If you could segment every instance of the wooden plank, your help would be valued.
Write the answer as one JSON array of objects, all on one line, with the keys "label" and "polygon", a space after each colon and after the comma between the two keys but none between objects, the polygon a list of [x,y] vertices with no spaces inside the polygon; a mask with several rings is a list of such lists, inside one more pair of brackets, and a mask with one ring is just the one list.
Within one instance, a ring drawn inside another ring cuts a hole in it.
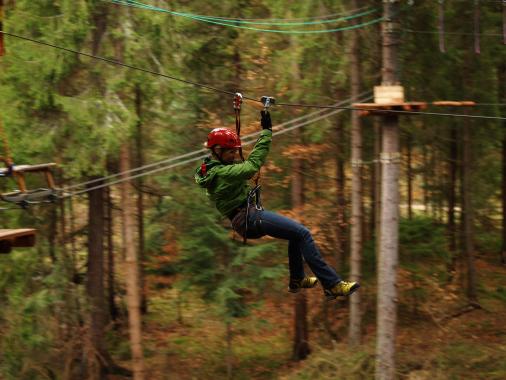
[{"label": "wooden plank", "polygon": [[0,229],[0,253],[9,253],[12,247],[32,247],[35,245],[36,237],[36,229]]},{"label": "wooden plank", "polygon": [[[360,110],[360,116],[377,115],[385,115],[389,113],[388,111],[393,111],[392,114],[396,111],[412,111],[416,112],[427,108],[427,102],[406,102],[404,103],[390,103],[386,104],[368,103],[355,103],[351,106]],[[397,115],[403,115],[401,113]]]},{"label": "wooden plank", "polygon": [[417,108],[419,109],[427,107],[427,102],[405,102],[403,103],[386,103],[382,104],[374,103],[354,103],[353,106],[354,108],[365,109],[393,109],[397,108],[402,109],[403,107],[408,106],[414,109]]},{"label": "wooden plank", "polygon": [[432,102],[432,105],[439,106],[454,106],[458,107],[463,106],[474,106],[477,104],[473,101],[436,101]]},{"label": "wooden plank", "polygon": [[[44,163],[46,164],[28,165],[14,165],[12,171],[13,169],[13,173],[37,172],[46,172],[58,165],[55,163]],[[6,174],[8,170],[7,168],[0,168],[0,174]]]}]

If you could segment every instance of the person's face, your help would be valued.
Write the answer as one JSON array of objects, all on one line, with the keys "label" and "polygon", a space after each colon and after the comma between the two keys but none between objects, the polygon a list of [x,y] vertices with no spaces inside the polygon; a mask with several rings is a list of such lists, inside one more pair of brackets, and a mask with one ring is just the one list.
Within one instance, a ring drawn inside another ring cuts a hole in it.
[{"label": "person's face", "polygon": [[223,149],[221,158],[223,162],[228,163],[233,163],[235,160],[236,156],[238,152],[238,148],[233,148],[229,149]]}]

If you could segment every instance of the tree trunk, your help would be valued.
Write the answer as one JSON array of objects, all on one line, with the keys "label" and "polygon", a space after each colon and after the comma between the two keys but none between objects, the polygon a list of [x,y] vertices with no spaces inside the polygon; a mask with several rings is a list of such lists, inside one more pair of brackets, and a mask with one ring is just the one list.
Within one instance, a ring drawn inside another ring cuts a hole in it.
[{"label": "tree trunk", "polygon": [[108,187],[106,191],[106,198],[105,202],[106,212],[106,222],[107,244],[107,280],[108,302],[109,313],[111,321],[116,321],[118,314],[118,310],[115,301],[115,266],[114,247],[113,236],[114,232],[113,225],[113,204],[110,187]]},{"label": "tree trunk", "polygon": [[342,270],[343,266],[346,242],[346,210],[345,185],[344,152],[344,127],[341,120],[338,119],[336,127],[336,153],[335,157],[336,161],[336,226],[335,230],[336,240],[336,248],[334,253],[335,259],[336,269],[339,273]]},{"label": "tree trunk", "polygon": [[375,221],[374,225],[375,235],[375,248],[376,258],[378,258],[380,250],[380,240],[381,218],[381,185],[382,181],[381,176],[381,163],[380,158],[382,135],[382,127],[379,118],[374,118],[374,158],[375,162],[374,167],[374,199],[375,197],[374,206],[374,217]]},{"label": "tree trunk", "polygon": [[[351,246],[350,261],[350,280],[359,282],[361,279],[361,273],[363,226],[362,181],[362,134],[359,115],[357,111],[352,111],[351,118],[351,160],[352,168],[351,203],[351,218],[350,241]],[[351,35],[350,46],[351,86],[351,96],[354,102],[358,101],[358,97],[360,92],[360,76],[361,72],[359,52],[359,31],[353,31]],[[360,292],[356,292],[350,298],[350,312],[348,340],[350,345],[355,346],[360,344],[361,336],[361,313]],[[351,0],[351,8],[357,9],[358,5],[356,0]]]},{"label": "tree trunk", "polygon": [[449,178],[450,180],[448,192],[448,211],[447,211],[449,243],[449,247],[451,258],[448,270],[451,277],[456,268],[457,252],[457,230],[455,214],[456,200],[458,158],[457,137],[457,130],[455,125],[452,125],[450,132],[450,146],[449,169]]},{"label": "tree trunk", "polygon": [[65,204],[64,200],[63,200],[59,202],[60,216],[59,220],[60,222],[60,232],[59,245],[62,252],[62,257],[64,258],[65,262],[65,266],[67,269],[69,264],[68,259],[68,252],[66,242],[67,238],[66,225],[66,215]]},{"label": "tree trunk", "polygon": [[439,40],[439,49],[441,53],[445,53],[446,51],[445,44],[444,27],[445,23],[444,12],[444,0],[439,0],[438,14],[438,18]]},{"label": "tree trunk", "polygon": [[506,264],[506,123],[505,121],[504,130],[504,135],[502,143],[502,246],[500,258],[502,264]]},{"label": "tree trunk", "polygon": [[49,223],[47,232],[49,255],[53,264],[57,262],[56,251],[57,224],[58,218],[57,211],[56,207],[51,207],[49,210]]},{"label": "tree trunk", "polygon": [[464,257],[466,258],[467,270],[467,287],[466,291],[468,299],[471,304],[477,304],[476,273],[474,262],[473,231],[473,212],[471,196],[470,192],[471,188],[471,134],[469,121],[465,119],[463,127],[462,180],[462,203],[464,242]]},{"label": "tree trunk", "polygon": [[[142,176],[137,179],[137,214],[138,236],[139,276],[141,295],[141,310],[142,314],[146,314],[148,310],[147,293],[147,287],[145,283],[144,273],[145,251],[144,205],[143,188],[144,180]],[[142,92],[139,84],[137,84],[135,88],[135,104],[136,114],[138,119],[137,124],[136,139],[137,167],[140,167],[144,165],[143,145],[144,141],[143,137],[142,96]]]},{"label": "tree trunk", "polygon": [[[503,18],[502,16],[503,22],[503,44],[506,45],[506,2],[503,1]],[[502,83],[504,83],[503,81]]]},{"label": "tree trunk", "polygon": [[92,54],[95,55],[98,53],[101,43],[102,39],[105,34],[107,27],[108,12],[110,7],[106,4],[102,3],[97,3],[92,14],[93,25],[96,26],[92,30]]},{"label": "tree trunk", "polygon": [[474,2],[475,6],[474,11],[474,49],[476,54],[480,54],[481,53],[480,42],[480,18],[481,16],[480,11],[479,0],[475,0]]},{"label": "tree trunk", "polygon": [[[502,246],[500,258],[502,264],[506,264],[506,120],[503,120],[503,130],[502,153]],[[498,83],[506,83],[506,64],[504,61],[498,69]],[[506,104],[506,87],[500,86],[499,101]],[[504,19],[505,45],[506,43],[506,3],[503,4],[504,15]],[[502,116],[506,118],[506,111],[502,110]]]},{"label": "tree trunk", "polygon": [[428,172],[429,168],[428,157],[428,153],[426,144],[424,142],[424,145],[422,149],[423,171],[422,177],[423,185],[423,195],[424,211],[425,215],[428,215],[429,211],[429,177]]},{"label": "tree trunk", "polygon": [[[127,299],[129,326],[130,343],[132,355],[134,380],[144,380],[144,362],[142,346],[141,299],[139,281],[139,265],[136,247],[134,242],[135,226],[135,221],[134,212],[135,208],[134,201],[131,195],[135,193],[130,180],[125,180],[129,174],[122,174],[121,193],[122,206],[123,240],[125,255]],[[130,148],[128,143],[124,143],[120,149],[120,171],[123,173],[130,170]]]},{"label": "tree trunk", "polygon": [[[91,345],[89,354],[87,355],[88,377],[91,379],[104,379],[105,373],[105,365],[103,357],[104,349],[103,339],[105,332],[106,315],[104,301],[104,280],[103,231],[104,219],[103,197],[104,191],[102,187],[89,192],[88,227],[88,262],[86,290],[90,305],[89,312],[89,341]],[[99,185],[103,182],[97,182],[92,185]]]},{"label": "tree trunk", "polygon": [[227,380],[228,380],[232,379],[233,371],[233,350],[232,343],[233,337],[232,324],[229,320],[226,323],[226,336],[227,350],[227,354],[226,356],[227,358],[226,362],[227,366]]},{"label": "tree trunk", "polygon": [[[295,303],[294,331],[293,354],[293,360],[298,361],[305,359],[310,353],[307,319],[307,302],[305,292],[300,292],[296,294]],[[291,190],[292,206],[299,218],[302,214],[302,209],[304,201],[303,196],[302,159],[294,158],[292,161],[292,167],[291,171],[292,175],[292,186]],[[296,134],[295,143],[301,143],[301,131],[297,129]]]},{"label": "tree trunk", "polygon": [[76,268],[76,262],[75,264],[77,252],[75,234],[75,215],[73,205],[73,201],[72,197],[69,197],[69,212],[70,234],[70,239],[71,253],[74,272],[75,274]]},{"label": "tree trunk", "polygon": [[407,152],[407,195],[408,217],[410,221],[413,217],[413,212],[412,208],[413,198],[413,182],[412,159],[412,133],[408,132],[406,144]]},{"label": "tree trunk", "polygon": [[[293,360],[298,361],[305,359],[310,353],[307,322],[307,301],[304,292],[300,292],[295,296],[294,318]],[[303,161],[295,156],[292,160],[292,181],[291,194],[292,208],[294,209],[298,219],[301,219],[304,200],[304,187],[302,174],[303,166]],[[299,48],[297,39],[291,37],[290,42],[293,57],[291,67],[292,71],[293,81],[296,83],[300,82],[301,78],[299,63]],[[299,129],[295,131],[294,144],[302,144],[302,131]],[[294,88],[294,96],[298,96],[298,89]],[[291,17],[291,11],[288,11],[288,17]]]},{"label": "tree trunk", "polygon": [[[376,355],[376,369],[375,376],[376,380],[391,380],[395,378],[395,344],[397,313],[397,294],[396,283],[398,259],[399,179],[399,128],[397,115],[388,115],[383,117],[383,134],[381,160],[382,164],[382,197],[381,220],[380,249],[378,264],[377,336]],[[384,20],[382,24],[383,52],[382,85],[399,85],[398,61],[397,48],[400,43],[397,31],[398,26],[396,17],[400,7],[399,0],[383,0]]]}]

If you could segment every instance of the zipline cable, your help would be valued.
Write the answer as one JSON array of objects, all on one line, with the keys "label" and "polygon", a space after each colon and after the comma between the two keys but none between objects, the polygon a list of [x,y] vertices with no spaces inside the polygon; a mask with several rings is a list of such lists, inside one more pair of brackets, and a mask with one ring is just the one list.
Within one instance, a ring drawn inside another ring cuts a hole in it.
[{"label": "zipline cable", "polygon": [[152,70],[134,66],[116,60],[103,57],[87,53],[64,47],[38,40],[28,37],[15,34],[0,30],[0,33],[12,37],[32,42],[38,44],[50,47],[72,53],[103,61],[108,63],[125,67],[130,69],[139,71],[162,77],[180,82],[207,89],[216,92],[232,95],[235,93],[233,92],[221,89],[211,86],[175,77],[158,72]]},{"label": "zipline cable", "polygon": [[[112,64],[147,73],[202,88],[212,91],[226,94],[234,96],[235,92],[224,90],[208,85],[168,75],[148,69],[142,68],[104,57],[78,51],[31,38],[4,31],[0,31],[0,33],[16,38],[76,54],[103,61]],[[442,116],[468,118],[478,119],[501,120],[506,120],[506,117],[479,115],[473,115],[449,113],[444,113],[400,110],[368,109],[368,111],[372,111],[380,113],[389,113],[438,116]],[[297,103],[283,103],[277,102],[276,106],[304,108],[335,109],[358,111],[362,110],[358,108],[329,105],[299,104]],[[243,98],[254,102],[261,103],[259,100],[251,97],[243,96]]]},{"label": "zipline cable", "polygon": [[[138,172],[150,168],[163,165],[184,158],[190,157],[196,154],[207,152],[207,148],[198,150],[160,161],[135,168],[122,172],[113,174],[81,183],[62,188],[61,191],[66,192],[72,189],[84,187],[98,182],[107,181],[122,175]],[[276,129],[283,128],[286,126],[302,120],[310,118],[327,110],[319,110],[309,114],[295,118],[280,124],[275,127]],[[261,132],[254,132],[243,137],[243,142],[251,138],[258,136]],[[372,91],[366,91],[358,95],[363,96],[369,95]],[[344,104],[352,101],[351,99],[346,99],[337,104]]]},{"label": "zipline cable", "polygon": [[296,103],[283,103],[279,102],[275,105],[280,106],[302,108],[315,108],[338,109],[344,109],[356,111],[371,111],[373,112],[391,114],[391,113],[400,114],[424,115],[433,116],[444,116],[466,118],[483,119],[502,120],[506,120],[506,118],[497,116],[475,115],[461,114],[418,111],[397,110],[375,109],[370,108],[366,109],[362,109],[354,107],[344,107],[329,105],[298,104]]},{"label": "zipline cable", "polygon": [[[435,30],[416,30],[405,28],[398,29],[404,32],[417,34],[436,34],[440,33],[439,31]],[[472,36],[476,35],[475,33],[471,32],[451,32],[445,31],[444,34],[447,35],[467,35]],[[477,35],[482,36],[489,36],[494,37],[501,36],[504,34],[500,33],[480,33]]]},{"label": "zipline cable", "polygon": [[[67,194],[62,195],[60,198],[65,198],[83,194],[94,190],[110,186],[135,179],[144,176],[149,175],[176,167],[188,163],[200,160],[208,156],[208,154],[198,156],[166,166],[154,169],[141,173],[116,180]],[[339,113],[345,111],[342,109],[338,109],[305,121],[287,128],[280,128],[283,124],[273,127],[277,130],[273,134],[274,136],[286,133],[292,130],[303,127],[307,125]],[[254,133],[244,136],[244,138],[249,138],[254,137],[260,134],[260,132],[254,132]],[[242,145],[250,145],[256,142],[256,138],[249,141],[244,141]],[[370,95],[369,97],[361,99],[361,101],[366,101],[372,98]],[[201,150],[191,152],[195,154],[201,152]],[[177,160],[177,157],[173,158]]]}]

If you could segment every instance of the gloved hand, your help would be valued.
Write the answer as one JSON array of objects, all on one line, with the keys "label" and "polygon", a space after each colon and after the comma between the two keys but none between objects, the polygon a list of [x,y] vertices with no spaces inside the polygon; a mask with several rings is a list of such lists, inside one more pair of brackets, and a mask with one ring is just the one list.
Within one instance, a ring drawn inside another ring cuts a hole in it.
[{"label": "gloved hand", "polygon": [[272,130],[272,123],[269,111],[263,110],[261,112],[261,123],[262,129]]}]

